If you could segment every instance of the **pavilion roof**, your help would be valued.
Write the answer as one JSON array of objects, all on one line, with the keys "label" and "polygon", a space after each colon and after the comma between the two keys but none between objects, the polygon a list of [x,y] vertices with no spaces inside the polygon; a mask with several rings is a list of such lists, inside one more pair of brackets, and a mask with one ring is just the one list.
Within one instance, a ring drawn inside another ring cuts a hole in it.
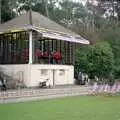
[{"label": "pavilion roof", "polygon": [[34,30],[41,33],[43,36],[44,37],[48,37],[48,38],[64,40],[78,43],[85,44],[89,44],[89,41],[85,39],[79,35],[69,30],[55,22],[44,16],[39,13],[32,11],[30,11],[25,14],[23,14],[7,22],[0,25],[0,33],[6,33],[15,31],[26,30]]}]

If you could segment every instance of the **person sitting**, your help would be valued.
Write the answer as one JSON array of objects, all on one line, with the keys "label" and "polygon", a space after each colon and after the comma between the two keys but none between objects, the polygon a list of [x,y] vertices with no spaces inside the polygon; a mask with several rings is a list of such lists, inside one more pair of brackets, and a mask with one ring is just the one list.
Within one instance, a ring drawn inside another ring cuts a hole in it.
[{"label": "person sitting", "polygon": [[6,91],[7,90],[6,79],[1,77],[0,76],[1,85],[1,89],[2,91]]},{"label": "person sitting", "polygon": [[47,80],[41,80],[40,83],[40,88],[49,87],[50,89],[50,84],[49,79],[45,79]]}]

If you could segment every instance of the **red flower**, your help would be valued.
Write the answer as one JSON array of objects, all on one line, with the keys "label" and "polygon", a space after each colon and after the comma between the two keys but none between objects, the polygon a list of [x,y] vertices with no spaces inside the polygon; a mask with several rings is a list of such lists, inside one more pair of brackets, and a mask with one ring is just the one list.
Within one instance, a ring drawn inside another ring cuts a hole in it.
[{"label": "red flower", "polygon": [[45,58],[49,57],[49,56],[48,52],[44,52],[43,54],[43,58]]},{"label": "red flower", "polygon": [[43,54],[38,48],[35,53],[35,56],[38,57],[42,57],[43,55]]},{"label": "red flower", "polygon": [[61,52],[58,51],[54,53],[54,59],[57,60],[61,60],[62,59],[62,55]]}]

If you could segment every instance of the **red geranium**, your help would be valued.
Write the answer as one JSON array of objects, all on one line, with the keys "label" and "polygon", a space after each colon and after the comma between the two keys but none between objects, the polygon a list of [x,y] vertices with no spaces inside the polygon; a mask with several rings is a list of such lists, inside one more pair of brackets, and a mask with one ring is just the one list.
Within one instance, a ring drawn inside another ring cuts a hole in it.
[{"label": "red geranium", "polygon": [[41,52],[38,48],[35,53],[35,56],[41,58],[43,56],[43,52]]},{"label": "red geranium", "polygon": [[48,52],[43,52],[43,58],[48,58],[49,56]]},{"label": "red geranium", "polygon": [[54,53],[54,59],[57,60],[61,60],[62,59],[62,55],[61,52],[58,51]]}]

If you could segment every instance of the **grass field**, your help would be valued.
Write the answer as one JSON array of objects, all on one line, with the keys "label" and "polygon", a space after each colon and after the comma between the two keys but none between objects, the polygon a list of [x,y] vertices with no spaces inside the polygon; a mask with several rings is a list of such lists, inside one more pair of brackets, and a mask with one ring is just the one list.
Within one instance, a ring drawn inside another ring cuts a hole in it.
[{"label": "grass field", "polygon": [[8,104],[1,104],[0,107],[0,120],[120,120],[120,97],[100,97],[81,96],[77,97],[68,97],[59,99],[49,100],[43,100],[31,102],[22,103]]}]

